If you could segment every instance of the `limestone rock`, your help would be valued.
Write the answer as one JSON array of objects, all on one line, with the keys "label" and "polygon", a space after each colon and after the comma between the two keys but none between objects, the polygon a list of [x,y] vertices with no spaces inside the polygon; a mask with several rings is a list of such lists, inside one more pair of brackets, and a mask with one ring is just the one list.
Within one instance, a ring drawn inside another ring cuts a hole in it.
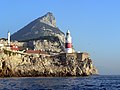
[{"label": "limestone rock", "polygon": [[40,22],[42,22],[49,25],[53,27],[56,27],[56,22],[55,18],[51,12],[48,12],[47,14],[40,18]]},{"label": "limestone rock", "polygon": [[49,56],[41,57],[43,56],[35,57],[34,57],[30,55],[23,54],[19,55],[19,53],[14,54],[12,54],[16,52],[4,51],[2,52],[4,53],[0,53],[1,54],[3,54],[0,57],[0,76],[3,77],[20,76],[18,77],[27,76],[83,76],[95,74],[98,74],[97,70],[93,65],[92,60],[88,58],[85,58],[85,60],[81,60],[76,58],[77,54],[76,53],[69,55],[69,57],[65,54],[63,53],[62,55],[60,54],[53,56]]},{"label": "limestone rock", "polygon": [[64,52],[65,50],[65,49],[64,45],[65,47],[64,43],[62,43],[60,39],[57,37],[52,37],[54,36],[50,37],[45,37],[47,38],[43,37],[45,38],[41,38],[34,40],[30,40],[26,42],[23,43],[27,43],[23,45],[26,45],[23,47],[28,47],[29,49],[36,50],[41,50],[45,51],[49,53],[55,53]]},{"label": "limestone rock", "polygon": [[64,33],[56,26],[56,22],[55,18],[52,13],[49,12],[43,16],[38,18],[27,25],[13,34],[12,36],[11,34],[11,38],[12,40],[23,41],[34,39],[37,39],[41,37],[48,36],[57,36],[62,42],[66,41],[64,40],[65,36]]}]

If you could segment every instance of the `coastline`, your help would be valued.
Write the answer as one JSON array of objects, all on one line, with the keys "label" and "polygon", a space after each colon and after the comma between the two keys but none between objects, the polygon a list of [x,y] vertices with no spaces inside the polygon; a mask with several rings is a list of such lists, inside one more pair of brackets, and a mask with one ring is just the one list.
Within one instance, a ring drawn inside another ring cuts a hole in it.
[{"label": "coastline", "polygon": [[86,53],[71,53],[73,54],[60,53],[56,55],[52,56],[54,55],[44,56],[46,55],[28,55],[24,53],[20,53],[11,51],[12,52],[5,50],[4,49],[1,53],[0,60],[0,76],[3,77],[44,77],[60,77],[77,76],[87,76],[91,75],[98,74],[97,70],[93,65],[92,61],[89,56],[90,55],[86,55]]}]

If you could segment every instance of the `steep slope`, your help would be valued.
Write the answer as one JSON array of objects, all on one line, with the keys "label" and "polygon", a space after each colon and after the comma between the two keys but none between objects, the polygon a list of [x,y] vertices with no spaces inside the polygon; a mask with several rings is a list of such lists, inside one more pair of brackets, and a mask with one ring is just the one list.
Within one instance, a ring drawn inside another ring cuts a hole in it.
[{"label": "steep slope", "polygon": [[60,53],[61,51],[61,53],[65,51],[65,49],[64,45],[65,47],[64,43],[61,42],[58,37],[53,37],[55,36],[50,37],[52,36],[46,36],[48,37],[45,36],[43,37],[41,37],[37,39],[33,40],[25,41],[26,44],[23,45],[27,45],[24,47],[26,47],[33,50],[43,50],[49,53]]},{"label": "steep slope", "polygon": [[44,36],[42,37],[47,36],[57,36],[63,43],[64,41],[64,33],[61,31],[60,30],[58,27],[57,29],[56,22],[55,18],[52,13],[48,12],[47,14],[33,21],[18,31],[12,35],[11,34],[11,39],[14,40],[22,41],[32,39],[38,38]]}]

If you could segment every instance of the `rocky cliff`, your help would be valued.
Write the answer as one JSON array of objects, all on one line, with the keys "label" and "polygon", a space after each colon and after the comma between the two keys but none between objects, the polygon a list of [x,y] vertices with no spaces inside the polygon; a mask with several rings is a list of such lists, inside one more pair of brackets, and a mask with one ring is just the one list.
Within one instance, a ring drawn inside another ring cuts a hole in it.
[{"label": "rocky cliff", "polygon": [[60,40],[60,41],[64,42],[65,40],[64,41],[65,37],[64,34],[56,25],[56,21],[54,15],[52,13],[48,12],[47,14],[33,21],[21,29],[16,32],[12,35],[11,34],[11,38],[12,40],[23,41],[31,39],[36,39],[43,36],[43,37],[46,36],[57,36]]},{"label": "rocky cliff", "polygon": [[46,36],[42,37],[39,37],[41,38],[29,40],[24,42],[24,47],[26,47],[33,50],[41,50],[51,53],[58,53],[66,51],[65,50],[65,49],[64,45],[65,47],[64,43],[62,43],[60,39],[58,37],[52,36]]},{"label": "rocky cliff", "polygon": [[68,55],[64,53],[53,56],[47,55],[42,55],[36,56],[15,52],[4,50],[0,52],[0,76],[4,76],[2,77],[9,76],[7,77],[14,76],[21,76],[19,77],[28,76],[84,76],[88,75],[97,74],[97,70],[93,65],[92,60],[88,57],[81,58],[82,54],[73,53],[73,54]]}]

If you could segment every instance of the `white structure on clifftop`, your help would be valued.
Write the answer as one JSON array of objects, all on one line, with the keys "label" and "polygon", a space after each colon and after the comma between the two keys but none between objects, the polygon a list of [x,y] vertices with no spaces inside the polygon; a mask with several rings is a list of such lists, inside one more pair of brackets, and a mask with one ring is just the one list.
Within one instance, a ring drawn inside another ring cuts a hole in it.
[{"label": "white structure on clifftop", "polygon": [[8,38],[8,44],[10,47],[10,32],[8,30],[7,40]]},{"label": "white structure on clifftop", "polygon": [[69,29],[66,33],[66,44],[65,42],[66,53],[72,53],[72,38],[70,34],[70,33]]}]

